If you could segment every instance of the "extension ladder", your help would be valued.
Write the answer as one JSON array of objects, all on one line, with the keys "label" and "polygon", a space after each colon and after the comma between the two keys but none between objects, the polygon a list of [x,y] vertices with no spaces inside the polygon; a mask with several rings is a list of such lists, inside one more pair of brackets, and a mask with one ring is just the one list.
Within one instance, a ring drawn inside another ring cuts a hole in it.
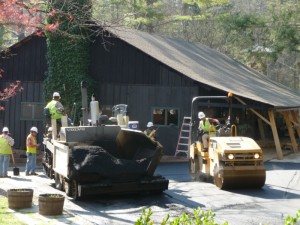
[{"label": "extension ladder", "polygon": [[190,125],[191,121],[191,117],[184,117],[183,120],[180,132],[176,149],[175,154],[176,157],[179,153],[184,153],[188,158],[189,142],[189,141],[191,137],[191,127]]}]

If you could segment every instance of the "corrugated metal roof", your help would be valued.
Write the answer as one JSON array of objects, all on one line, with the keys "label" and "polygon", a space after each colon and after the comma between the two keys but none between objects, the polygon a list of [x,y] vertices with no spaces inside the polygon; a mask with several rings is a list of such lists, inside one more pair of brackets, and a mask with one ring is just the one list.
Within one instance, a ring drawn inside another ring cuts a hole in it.
[{"label": "corrugated metal roof", "polygon": [[203,45],[196,43],[192,43],[176,39],[172,39],[135,30],[120,28],[107,29],[122,40],[137,48],[166,65],[187,76],[194,80],[227,92],[231,92],[235,95],[250,99],[276,107],[291,108],[296,108],[300,106],[300,93],[293,90],[281,84],[270,79],[264,75],[257,72],[221,53]]}]

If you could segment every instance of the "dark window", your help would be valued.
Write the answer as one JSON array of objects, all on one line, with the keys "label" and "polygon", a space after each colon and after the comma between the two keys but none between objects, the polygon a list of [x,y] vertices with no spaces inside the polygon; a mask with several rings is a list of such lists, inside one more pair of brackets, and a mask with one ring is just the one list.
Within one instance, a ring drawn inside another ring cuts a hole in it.
[{"label": "dark window", "polygon": [[40,121],[44,119],[44,115],[43,110],[44,107],[42,103],[30,102],[22,102],[21,105],[21,120],[36,120]]},{"label": "dark window", "polygon": [[172,124],[176,126],[178,126],[179,122],[179,110],[175,108],[153,108],[152,113],[152,120],[155,126],[156,125],[167,126]]},{"label": "dark window", "polygon": [[107,115],[109,117],[113,116],[112,115],[112,106],[110,105],[103,105],[101,106],[100,107],[101,115]]}]

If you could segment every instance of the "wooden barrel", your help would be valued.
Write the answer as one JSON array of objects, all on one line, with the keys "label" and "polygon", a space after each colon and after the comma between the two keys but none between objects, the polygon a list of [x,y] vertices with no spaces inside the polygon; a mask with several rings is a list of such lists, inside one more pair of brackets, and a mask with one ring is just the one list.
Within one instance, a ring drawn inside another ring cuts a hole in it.
[{"label": "wooden barrel", "polygon": [[32,207],[33,189],[10,189],[7,191],[8,203],[8,207],[11,209],[17,209],[30,208]]},{"label": "wooden barrel", "polygon": [[39,195],[39,213],[42,215],[61,215],[63,211],[64,201],[65,198],[64,195],[58,194],[43,194]]}]

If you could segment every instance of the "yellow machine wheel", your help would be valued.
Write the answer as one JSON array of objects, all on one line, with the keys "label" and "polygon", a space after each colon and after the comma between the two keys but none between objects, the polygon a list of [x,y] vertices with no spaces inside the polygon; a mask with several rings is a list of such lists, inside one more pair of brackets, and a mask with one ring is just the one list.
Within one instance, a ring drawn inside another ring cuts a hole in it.
[{"label": "yellow machine wheel", "polygon": [[220,189],[224,189],[225,187],[224,183],[224,179],[222,171],[222,168],[218,168],[217,165],[215,165],[214,170],[214,184]]},{"label": "yellow machine wheel", "polygon": [[263,166],[260,170],[258,169],[254,171],[253,170],[253,169],[236,170],[226,169],[221,166],[217,167],[217,165],[215,165],[214,170],[214,182],[216,186],[220,189],[228,189],[249,188],[261,188],[265,185],[266,174]]},{"label": "yellow machine wheel", "polygon": [[201,156],[196,155],[193,160],[192,157],[189,161],[189,165],[190,173],[192,180],[196,181],[211,182],[212,182],[212,180],[209,174],[206,174],[201,172],[203,164],[202,165],[202,160]]},{"label": "yellow machine wheel", "polygon": [[198,181],[199,180],[200,172],[200,167],[199,162],[197,154],[194,158],[195,159],[191,158],[189,160],[189,170],[192,180]]}]

